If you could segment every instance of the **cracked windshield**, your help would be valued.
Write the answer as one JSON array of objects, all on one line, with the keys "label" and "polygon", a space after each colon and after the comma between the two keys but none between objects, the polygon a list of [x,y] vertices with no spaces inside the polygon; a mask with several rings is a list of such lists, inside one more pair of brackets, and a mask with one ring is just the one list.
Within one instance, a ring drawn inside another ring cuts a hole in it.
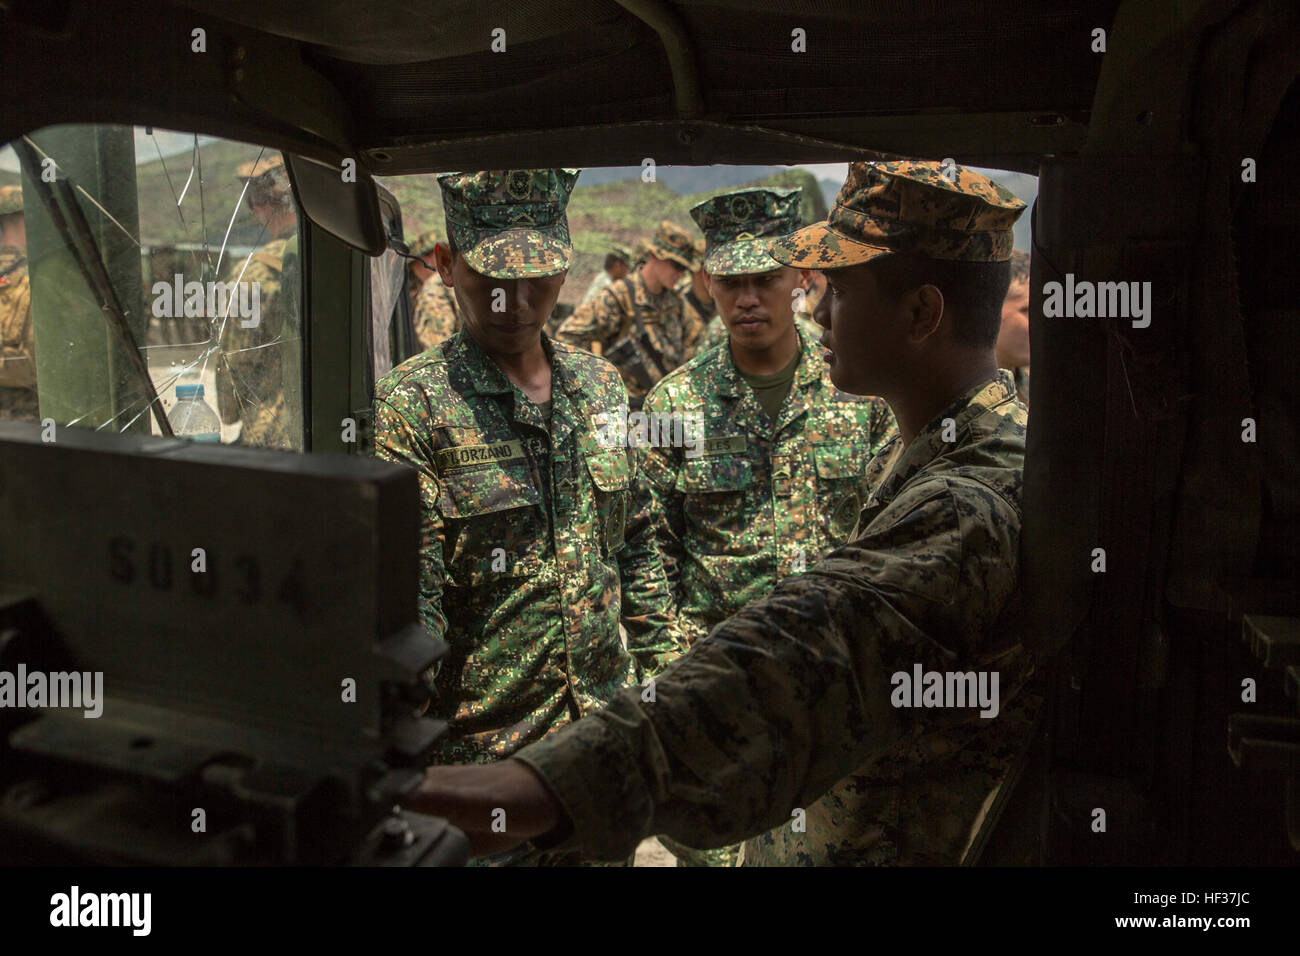
[{"label": "cracked windshield", "polygon": [[298,215],[281,153],[257,146],[153,128],[97,125],[52,127],[6,144],[0,151],[0,419],[76,425],[101,431],[182,435],[195,440],[294,450],[303,449],[301,298]]}]

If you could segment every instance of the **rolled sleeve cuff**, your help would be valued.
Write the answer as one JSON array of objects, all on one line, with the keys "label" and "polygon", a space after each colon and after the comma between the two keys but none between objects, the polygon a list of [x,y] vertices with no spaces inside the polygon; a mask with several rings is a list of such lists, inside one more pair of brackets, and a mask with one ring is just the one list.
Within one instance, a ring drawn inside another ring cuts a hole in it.
[{"label": "rolled sleeve cuff", "polygon": [[653,803],[634,755],[629,750],[619,732],[645,720],[638,712],[639,720],[629,721],[610,712],[621,704],[626,707],[626,691],[623,699],[612,703],[609,708],[566,727],[513,755],[540,775],[567,814],[573,833],[563,843],[564,849],[575,848],[594,860],[613,861],[629,858],[642,838],[652,835]]}]

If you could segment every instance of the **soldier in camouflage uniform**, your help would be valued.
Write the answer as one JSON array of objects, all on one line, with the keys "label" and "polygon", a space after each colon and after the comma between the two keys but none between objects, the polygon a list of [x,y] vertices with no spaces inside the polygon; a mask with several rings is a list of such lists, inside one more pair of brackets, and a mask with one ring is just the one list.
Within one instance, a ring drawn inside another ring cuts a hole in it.
[{"label": "soldier in camouflage uniform", "polygon": [[676,286],[678,293],[683,298],[684,321],[689,331],[690,337],[697,342],[696,353],[703,351],[712,346],[707,341],[705,334],[710,322],[718,313],[717,307],[709,291],[708,274],[703,265],[706,244],[704,239],[700,239],[695,242],[696,255],[701,265],[683,277]]},{"label": "soldier in camouflage uniform", "polygon": [[[816,339],[820,337],[821,329],[814,319],[814,313],[825,292],[825,280],[821,273],[804,270],[801,285],[806,293],[795,301],[794,312],[796,324]],[[715,317],[707,323],[703,342],[700,351],[712,349],[728,340],[728,332],[726,324],[720,317]]]},{"label": "soldier in camouflage uniform", "polygon": [[[767,251],[770,240],[798,229],[801,189],[743,189],[712,197],[690,210],[709,243],[703,265],[727,326],[743,325],[726,345],[702,354],[663,379],[646,397],[647,414],[697,416],[703,421],[704,453],[693,459],[681,448],[648,448],[644,456],[665,567],[686,637],[693,643],[751,601],[767,595],[783,577],[803,572],[826,552],[844,543],[870,491],[865,476],[867,461],[896,433],[892,414],[882,399],[852,395],[834,388],[821,355],[820,332],[795,324],[792,293],[808,276],[775,261]],[[686,864],[729,865],[737,850],[684,851],[665,837],[663,842]]]},{"label": "soldier in camouflage uniform", "polygon": [[1001,327],[996,347],[996,353],[999,367],[1011,370],[1015,379],[1018,398],[1028,407],[1029,401],[1030,344],[1029,331],[1029,303],[1030,255],[1018,249],[1013,251],[1011,262],[1011,281],[1003,307]]},{"label": "soldier in camouflage uniform", "polygon": [[[409,268],[410,275],[424,279],[415,291],[412,303],[413,326],[417,339],[426,350],[444,342],[460,329],[460,321],[453,291],[444,284],[435,267],[425,267],[413,262]],[[432,254],[438,242],[436,234],[431,230],[420,235],[412,249],[412,254],[419,256],[427,262],[432,260]],[[427,275],[420,276],[421,271]]]},{"label": "soldier in camouflage uniform", "polygon": [[425,282],[420,291],[413,317],[414,328],[417,339],[426,350],[435,347],[448,339],[460,329],[461,325],[453,291],[444,284],[439,276],[436,274]]},{"label": "soldier in camouflage uniform", "polygon": [[633,253],[621,244],[614,244],[606,256],[603,268],[593,279],[579,304],[584,304],[590,301],[614,282],[625,277],[632,268]]},{"label": "soldier in camouflage uniform", "polygon": [[[653,703],[634,692],[620,693],[606,709],[492,767],[430,769],[409,807],[444,814],[483,846],[491,806],[531,821],[510,839],[536,838],[603,858],[620,856],[648,833],[663,832],[692,845],[719,846],[747,837],[745,864],[957,864],[978,843],[981,821],[996,816],[1007,778],[1027,744],[1039,703],[1032,657],[1000,620],[1017,585],[1026,412],[994,355],[1016,219],[1025,207],[1008,190],[969,169],[931,162],[854,163],[828,219],[772,244],[773,257],[789,265],[826,271],[832,301],[825,357],[837,388],[886,397],[901,432],[868,466],[872,491],[846,544],[720,625],[659,676]],[[921,707],[899,694],[898,676],[916,669],[999,675],[998,712],[986,719],[978,707]]]},{"label": "soldier in camouflage uniform", "polygon": [[21,186],[0,187],[0,420],[36,421],[38,417],[35,356],[35,343],[26,255],[26,238]]},{"label": "soldier in camouflage uniform", "polygon": [[[448,174],[440,177],[450,243],[435,250],[439,269],[464,306],[465,328],[445,343],[400,365],[377,383],[375,405],[376,455],[419,471],[422,505],[420,620],[451,646],[436,675],[432,713],[452,724],[436,755],[438,762],[496,760],[603,706],[620,688],[654,675],[683,649],[652,525],[628,504],[638,481],[637,461],[627,448],[601,442],[602,430],[627,414],[626,389],[608,361],[542,336],[541,321],[554,305],[572,256],[564,210],[578,171],[547,169]],[[497,289],[505,291],[506,312],[493,311]],[[530,850],[514,863],[547,859]],[[628,632],[626,650],[619,636],[620,620]]]},{"label": "soldier in camouflage uniform", "polygon": [[558,327],[556,339],[584,349],[598,342],[601,353],[618,367],[629,392],[631,407],[638,408],[653,385],[693,354],[703,330],[685,324],[682,299],[673,288],[684,272],[700,267],[693,242],[682,229],[664,220],[650,243],[646,261],[635,273],[614,283],[592,301],[581,306]]},{"label": "soldier in camouflage uniform", "polygon": [[243,260],[235,259],[225,280],[258,284],[261,314],[257,323],[245,329],[237,316],[217,317],[222,354],[217,366],[218,409],[225,424],[243,419],[239,442],[245,445],[283,449],[301,449],[301,409],[298,382],[300,375],[301,321],[299,311],[300,272],[298,250],[297,215],[282,154],[275,153],[239,166],[238,175],[248,183],[245,200],[272,239]]},{"label": "soldier in camouflage uniform", "polygon": [[409,254],[418,258],[407,260],[406,271],[406,289],[413,315],[420,290],[429,279],[437,275],[432,253],[438,241],[438,233],[434,230],[426,230],[407,242]]}]

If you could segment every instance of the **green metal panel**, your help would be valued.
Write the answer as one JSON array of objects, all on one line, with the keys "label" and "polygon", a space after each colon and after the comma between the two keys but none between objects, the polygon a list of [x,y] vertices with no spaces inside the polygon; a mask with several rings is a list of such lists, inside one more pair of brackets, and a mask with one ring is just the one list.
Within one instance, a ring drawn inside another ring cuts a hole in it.
[{"label": "green metal panel", "polygon": [[[355,410],[369,408],[364,368],[368,358],[365,334],[367,311],[367,258],[307,221],[305,229],[306,304],[305,345],[310,374],[305,386],[309,436],[306,448],[313,452],[358,453],[365,423],[357,417]],[[354,418],[356,441],[344,442],[344,419]]]}]

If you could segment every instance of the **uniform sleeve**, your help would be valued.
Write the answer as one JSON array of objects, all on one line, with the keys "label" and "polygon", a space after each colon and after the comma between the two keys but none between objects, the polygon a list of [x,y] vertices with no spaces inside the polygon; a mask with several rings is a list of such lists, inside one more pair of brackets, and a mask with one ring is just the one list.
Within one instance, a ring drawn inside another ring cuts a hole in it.
[{"label": "uniform sleeve", "polygon": [[438,638],[444,638],[448,624],[441,607],[445,576],[443,561],[444,523],[438,504],[440,489],[438,478],[433,468],[427,443],[419,439],[409,422],[394,406],[378,399],[375,404],[375,457],[413,467],[418,473],[421,511],[419,588],[419,621]]},{"label": "uniform sleeve", "polygon": [[592,300],[581,305],[561,323],[555,334],[555,339],[579,348],[588,349],[593,341],[600,341],[603,347],[608,347],[621,326],[621,310],[611,290],[607,288]]},{"label": "uniform sleeve", "polygon": [[638,464],[639,456],[629,449],[632,466],[632,477],[624,546],[618,553],[622,596],[621,617],[627,633],[628,650],[636,665],[638,682],[657,677],[667,664],[685,652],[686,644],[677,620],[675,604],[665,575],[651,510],[645,477]]},{"label": "uniform sleeve", "polygon": [[1014,584],[1018,513],[1000,497],[975,483],[961,495],[940,479],[906,490],[869,525],[866,532],[804,573],[784,580],[772,594],[719,625],[659,677],[654,702],[642,701],[636,690],[621,693],[604,709],[517,754],[544,779],[574,824],[569,842],[596,859],[612,860],[630,853],[642,837],[661,832],[692,847],[711,848],[737,842],[788,822],[794,809],[808,807],[838,781],[882,753],[912,725],[952,719],[951,711],[893,709],[890,676],[919,662],[929,669],[952,668],[964,649],[940,644],[933,636],[975,634],[1005,602]]}]

